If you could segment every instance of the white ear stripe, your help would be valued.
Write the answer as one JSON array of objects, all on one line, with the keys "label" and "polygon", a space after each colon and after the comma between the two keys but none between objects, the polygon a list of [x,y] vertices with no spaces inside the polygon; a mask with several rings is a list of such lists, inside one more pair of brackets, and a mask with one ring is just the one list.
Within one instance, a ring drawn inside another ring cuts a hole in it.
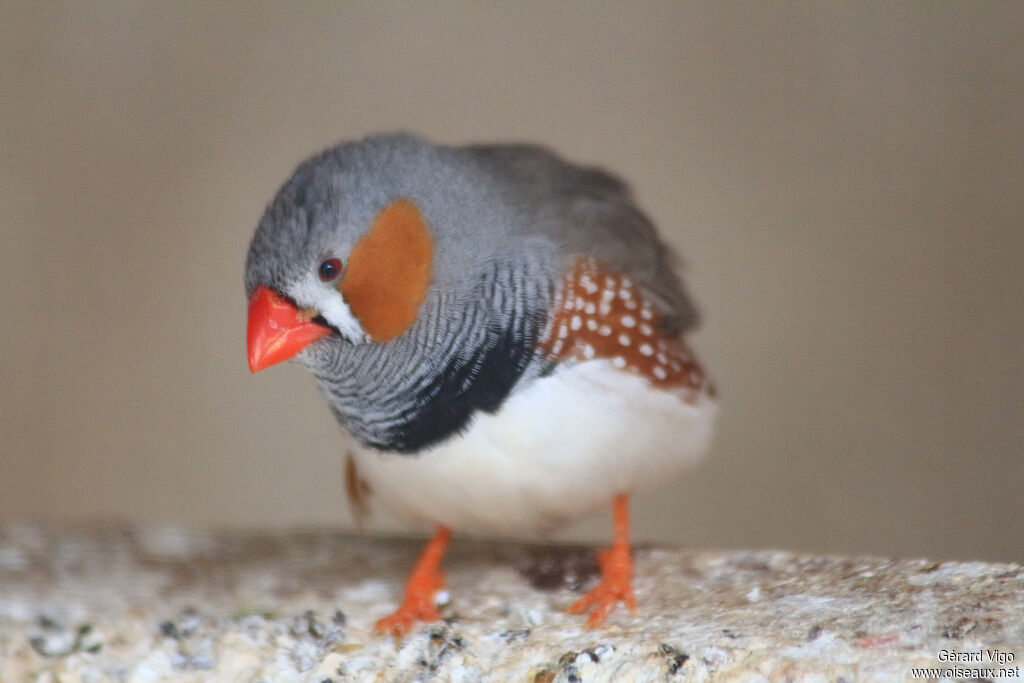
[{"label": "white ear stripe", "polygon": [[338,329],[340,333],[351,341],[358,343],[366,342],[370,340],[369,336],[363,329],[359,322],[352,313],[348,305],[340,293],[333,291],[321,299],[321,304],[318,308],[325,319],[332,325]]},{"label": "white ear stripe", "polygon": [[295,301],[303,305],[308,302],[327,322],[338,330],[345,338],[354,343],[364,343],[371,340],[351,311],[341,294],[332,288],[328,289],[318,283],[312,284],[307,282],[303,282],[294,287],[291,293]]}]

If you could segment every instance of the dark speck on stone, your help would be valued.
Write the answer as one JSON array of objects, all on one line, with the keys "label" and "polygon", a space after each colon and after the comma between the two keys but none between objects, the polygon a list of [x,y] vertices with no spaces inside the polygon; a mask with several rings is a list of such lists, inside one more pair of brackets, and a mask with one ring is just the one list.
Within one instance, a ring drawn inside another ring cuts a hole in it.
[{"label": "dark speck on stone", "polygon": [[501,632],[498,637],[506,644],[509,644],[515,642],[521,642],[527,640],[531,633],[530,629],[518,629],[516,630],[506,630]]},{"label": "dark speck on stone", "polygon": [[54,619],[47,615],[43,614],[38,617],[38,622],[40,627],[49,630],[56,630],[60,629],[60,624]]},{"label": "dark speck on stone", "polygon": [[429,632],[429,638],[432,644],[442,644],[453,647],[457,649],[463,649],[465,646],[465,641],[461,636],[452,634],[446,630],[433,630]]},{"label": "dark speck on stone", "polygon": [[821,634],[823,630],[822,625],[816,624],[809,629],[807,636],[807,640],[808,642],[816,640]]},{"label": "dark speck on stone", "polygon": [[950,639],[961,639],[976,627],[978,623],[967,617],[963,617],[954,624],[946,628],[942,633],[943,637]]},{"label": "dark speck on stone", "polygon": [[676,675],[688,660],[690,656],[671,645],[664,643],[659,646],[658,653],[666,657],[666,662],[669,675]]},{"label": "dark speck on stone", "polygon": [[39,654],[44,657],[53,656],[46,647],[46,639],[39,636],[30,638],[29,642],[32,648]]}]

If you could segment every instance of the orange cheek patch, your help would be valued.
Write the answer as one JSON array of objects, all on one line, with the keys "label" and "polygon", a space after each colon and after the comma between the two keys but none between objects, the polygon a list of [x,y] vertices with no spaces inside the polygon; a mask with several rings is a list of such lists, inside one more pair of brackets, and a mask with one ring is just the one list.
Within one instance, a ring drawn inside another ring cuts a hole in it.
[{"label": "orange cheek patch", "polygon": [[338,288],[361,325],[374,341],[386,342],[404,333],[416,320],[419,308],[429,288],[434,247],[429,229],[416,203],[406,199],[398,199],[387,206],[376,216],[369,231],[356,243],[351,252]]}]

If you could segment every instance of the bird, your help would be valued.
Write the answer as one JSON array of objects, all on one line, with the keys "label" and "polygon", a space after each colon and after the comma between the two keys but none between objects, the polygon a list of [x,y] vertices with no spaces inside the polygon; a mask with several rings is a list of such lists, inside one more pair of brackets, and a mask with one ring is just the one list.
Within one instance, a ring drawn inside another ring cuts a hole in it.
[{"label": "bird", "polygon": [[331,411],[352,441],[345,466],[346,490],[355,511],[364,512],[372,499],[412,527],[434,531],[406,581],[404,597],[395,612],[376,621],[375,630],[399,637],[440,616],[435,599],[445,580],[440,566],[453,532],[521,537],[546,533],[609,504],[613,511],[612,544],[598,554],[599,583],[567,609],[587,616],[586,625],[599,627],[620,603],[636,612],[628,505],[633,492],[664,482],[697,461],[708,451],[718,406],[716,387],[689,345],[700,316],[680,277],[679,258],[663,241],[623,180],[601,168],[570,162],[544,146],[518,143],[444,145],[404,132],[372,135],[328,148],[301,163],[268,204],[251,241],[245,265],[248,364],[253,373],[292,358],[312,371]]}]

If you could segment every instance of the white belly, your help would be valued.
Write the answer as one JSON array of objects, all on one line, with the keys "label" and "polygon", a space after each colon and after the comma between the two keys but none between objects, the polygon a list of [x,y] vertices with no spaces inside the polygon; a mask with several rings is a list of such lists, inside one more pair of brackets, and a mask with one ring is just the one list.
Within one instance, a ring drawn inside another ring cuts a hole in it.
[{"label": "white belly", "polygon": [[685,401],[682,394],[655,389],[642,377],[613,368],[608,361],[596,360],[561,368],[509,396],[497,415],[477,414],[464,434],[414,456],[390,454],[363,448],[354,453],[360,477],[367,482],[374,497],[399,518],[414,524],[444,524],[455,530],[515,534],[543,532],[609,503],[617,493],[627,493],[662,482],[701,457],[709,445],[717,403],[704,393],[694,402]]}]

